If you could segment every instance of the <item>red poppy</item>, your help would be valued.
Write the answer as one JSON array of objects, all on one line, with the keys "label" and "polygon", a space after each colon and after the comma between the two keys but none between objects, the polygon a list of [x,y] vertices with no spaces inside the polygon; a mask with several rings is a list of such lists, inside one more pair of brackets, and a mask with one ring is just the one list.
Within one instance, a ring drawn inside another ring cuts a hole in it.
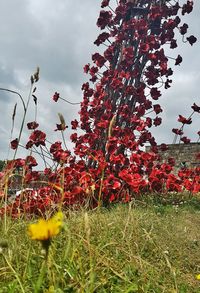
[{"label": "red poppy", "polygon": [[183,138],[182,136],[180,140],[184,142],[185,144],[189,144],[191,140],[185,136]]},{"label": "red poppy", "polygon": [[200,113],[200,106],[197,106],[194,102],[193,106],[190,107],[195,111],[193,112],[197,112]]},{"label": "red poppy", "polygon": [[178,122],[180,122],[184,124],[191,124],[192,123],[192,119],[190,118],[188,118],[188,119],[181,115],[179,115]]},{"label": "red poppy", "polygon": [[170,48],[172,49],[176,48],[178,45],[177,46],[177,41],[173,39],[172,41],[171,39]]},{"label": "red poppy", "polygon": [[158,87],[154,87],[152,88],[151,88],[150,92],[152,99],[157,100],[159,100],[157,99],[161,96],[161,92],[156,88]]},{"label": "red poppy", "polygon": [[45,145],[46,134],[43,132],[39,130],[34,130],[36,131],[32,131],[34,132],[30,135],[29,140],[38,147],[40,145],[46,146]]},{"label": "red poppy", "polygon": [[160,105],[158,104],[154,104],[156,105],[153,105],[154,110],[156,114],[158,114],[162,112],[163,112],[163,111]]},{"label": "red poppy", "polygon": [[179,65],[182,61],[183,60],[181,56],[179,54],[175,60],[175,65]]},{"label": "red poppy", "polygon": [[38,164],[36,160],[33,156],[27,156],[25,161],[26,165],[30,167],[31,168],[38,165]]},{"label": "red poppy", "polygon": [[18,145],[19,145],[19,141],[18,138],[15,139],[10,142],[11,147],[13,150],[17,149]]},{"label": "red poppy", "polygon": [[60,94],[56,92],[55,92],[52,98],[56,103],[60,97]]},{"label": "red poppy", "polygon": [[37,128],[39,125],[36,121],[31,122],[27,123],[27,127],[29,130],[33,130]]},{"label": "red poppy", "polygon": [[182,36],[183,35],[187,33],[188,26],[185,22],[180,28],[180,32]]},{"label": "red poppy", "polygon": [[191,46],[197,41],[197,38],[194,36],[192,35],[186,38],[188,42],[189,42]]},{"label": "red poppy", "polygon": [[102,32],[104,33],[101,33],[95,41],[94,44],[96,44],[98,46],[103,43],[109,38],[110,34],[106,32]]},{"label": "red poppy", "polygon": [[182,6],[182,15],[185,15],[186,13],[190,14],[188,13],[192,12],[193,8],[193,1],[189,0],[187,2],[187,3]]},{"label": "red poppy", "polygon": [[101,28],[102,29],[103,29],[108,25],[111,23],[112,15],[113,14],[109,11],[102,10],[101,12],[100,10],[100,14],[99,17],[97,21],[97,26]]},{"label": "red poppy", "polygon": [[153,119],[153,123],[155,126],[159,126],[162,122],[162,118],[160,117],[155,117],[157,118]]}]

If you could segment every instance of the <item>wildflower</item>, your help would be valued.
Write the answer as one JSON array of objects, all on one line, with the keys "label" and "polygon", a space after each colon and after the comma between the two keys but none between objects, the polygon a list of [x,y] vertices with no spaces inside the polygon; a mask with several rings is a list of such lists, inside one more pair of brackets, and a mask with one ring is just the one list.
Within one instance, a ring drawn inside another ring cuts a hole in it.
[{"label": "wildflower", "polygon": [[29,225],[28,230],[28,234],[32,240],[40,240],[45,250],[48,251],[49,246],[51,242],[52,237],[53,237],[59,234],[61,228],[63,223],[63,216],[62,212],[58,212],[51,218],[49,220],[39,219],[37,223],[31,224]]},{"label": "wildflower", "polygon": [[200,274],[198,274],[197,276],[196,274],[196,279],[199,280],[200,280]]}]

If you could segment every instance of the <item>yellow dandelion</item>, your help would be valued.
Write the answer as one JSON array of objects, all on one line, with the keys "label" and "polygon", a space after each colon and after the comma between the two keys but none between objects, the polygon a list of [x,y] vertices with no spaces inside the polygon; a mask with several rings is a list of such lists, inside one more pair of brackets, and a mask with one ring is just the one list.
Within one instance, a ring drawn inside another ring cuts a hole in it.
[{"label": "yellow dandelion", "polygon": [[51,238],[59,234],[61,228],[63,223],[63,216],[62,212],[58,212],[51,218],[49,220],[39,219],[37,223],[31,224],[28,227],[28,234],[32,240],[46,241],[51,240]]},{"label": "yellow dandelion", "polygon": [[196,274],[196,279],[199,280],[200,280],[200,274],[198,274],[197,276]]},{"label": "yellow dandelion", "polygon": [[63,217],[64,217],[62,212],[60,211],[56,213],[51,219],[52,221],[57,222],[57,225],[59,222],[61,227],[63,224]]}]

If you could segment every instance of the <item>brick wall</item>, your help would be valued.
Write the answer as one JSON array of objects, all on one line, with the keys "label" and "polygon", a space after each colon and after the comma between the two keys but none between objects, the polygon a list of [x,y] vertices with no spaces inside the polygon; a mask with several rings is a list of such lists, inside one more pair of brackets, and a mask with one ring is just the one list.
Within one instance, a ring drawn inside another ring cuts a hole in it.
[{"label": "brick wall", "polygon": [[[164,151],[159,151],[160,156],[161,154],[162,161],[164,161],[168,159],[169,157],[173,157],[176,161],[176,166],[177,168],[184,167],[184,165],[187,167],[194,167],[199,166],[200,168],[200,160],[197,160],[196,156],[199,152],[200,154],[200,143],[192,143],[188,144],[167,144],[168,150]],[[149,151],[150,149],[149,145],[147,148],[146,146],[146,151]]]}]

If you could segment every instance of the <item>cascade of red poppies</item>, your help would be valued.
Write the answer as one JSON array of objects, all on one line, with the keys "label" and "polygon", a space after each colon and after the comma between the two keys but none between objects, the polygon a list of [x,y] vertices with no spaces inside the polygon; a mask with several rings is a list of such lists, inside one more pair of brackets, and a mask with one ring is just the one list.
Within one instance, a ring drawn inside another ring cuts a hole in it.
[{"label": "cascade of red poppies", "polygon": [[[178,1],[174,4],[174,1],[120,1],[114,12],[110,9],[106,10],[101,10],[97,23],[101,30],[105,30],[98,37],[94,43],[98,46],[105,43],[107,47],[103,54],[96,53],[92,55],[93,65],[87,64],[83,70],[91,76],[90,81],[96,85],[91,88],[88,82],[82,85],[83,95],[83,102],[81,103],[80,120],[80,127],[87,133],[76,138],[72,137],[76,144],[76,153],[82,157],[88,157],[88,149],[95,154],[101,152],[108,161],[112,160],[111,155],[117,156],[122,155],[125,161],[128,151],[134,152],[138,150],[139,146],[143,146],[147,142],[153,146],[157,145],[149,130],[152,125],[159,126],[162,120],[158,115],[162,112],[161,106],[155,102],[161,97],[160,87],[164,86],[166,89],[170,87],[172,81],[170,77],[173,73],[164,50],[164,45],[168,44],[171,49],[177,47],[174,31],[177,29],[183,36],[187,33],[187,24],[180,25],[181,20],[177,15],[180,9],[183,15],[192,11],[193,1],[188,1],[181,8]],[[182,57],[179,54],[175,59],[175,65],[179,65],[182,61]],[[91,156],[87,166],[96,166],[96,162]],[[187,38],[191,45],[197,40],[193,35]],[[102,8],[109,6],[109,1],[102,1]],[[150,111],[155,112],[155,117],[147,116]]]},{"label": "cascade of red poppies", "polygon": [[[71,124],[73,131],[80,127],[82,134],[75,132],[71,134],[71,140],[75,145],[74,150],[75,156],[68,150],[63,147],[61,142],[57,141],[50,146],[49,153],[58,166],[54,171],[47,167],[44,171],[49,187],[44,187],[38,194],[52,193],[52,197],[46,198],[43,205],[42,198],[35,200],[31,199],[31,212],[44,209],[53,201],[57,203],[61,197],[64,205],[88,203],[93,206],[114,201],[128,201],[133,196],[147,192],[180,192],[186,189],[191,192],[200,192],[200,168],[180,170],[176,176],[173,172],[174,159],[170,158],[165,162],[161,163],[156,142],[149,128],[160,126],[162,119],[159,114],[164,112],[158,102],[161,95],[161,88],[167,89],[171,86],[173,71],[171,67],[179,65],[182,61],[182,56],[167,56],[166,52],[177,47],[177,32],[181,35],[184,41],[192,45],[197,41],[193,35],[186,36],[188,28],[187,23],[181,23],[181,17],[193,11],[193,1],[181,1],[159,0],[121,0],[115,2],[115,7],[111,8],[110,0],[104,0],[100,3],[102,8],[96,24],[102,31],[94,43],[105,48],[104,52],[97,52],[92,55],[92,64],[86,64],[83,71],[89,75],[89,82],[82,84],[83,96],[80,111],[80,121],[74,120]],[[26,146],[28,148],[46,146],[46,134],[36,129],[39,125],[36,121],[28,123],[28,129],[33,131]],[[15,167],[24,166],[27,180],[32,180],[37,177],[32,168],[36,163],[27,167],[26,160],[15,161]],[[56,130],[64,132],[67,127],[62,116]],[[191,120],[179,115],[179,120],[183,125],[190,124]],[[183,126],[179,129],[172,129],[176,135],[183,135]],[[200,113],[200,107],[195,104],[191,107],[194,112]],[[144,149],[145,144],[151,144],[151,151],[146,153]],[[61,98],[57,91],[52,98],[56,102]],[[14,140],[11,145],[14,150],[17,146],[18,141]],[[167,146],[163,143],[159,149],[165,150]],[[182,138],[183,142],[188,143],[187,138]],[[28,161],[33,162],[33,158],[29,156]]]},{"label": "cascade of red poppies", "polygon": [[[173,70],[169,65],[171,57],[167,57],[165,52],[167,44],[170,49],[177,48],[176,32],[180,33],[183,37],[187,33],[188,25],[182,24],[178,13],[184,15],[191,12],[193,8],[193,1],[188,1],[181,6],[179,1],[135,1],[121,0],[114,11],[109,7],[110,1],[102,1],[100,14],[96,25],[103,31],[94,42],[98,47],[102,44],[106,45],[106,50],[102,53],[96,53],[92,55],[93,64],[85,64],[84,71],[90,75],[90,81],[95,86],[91,86],[88,82],[82,85],[83,99],[80,112],[80,127],[85,133],[79,136],[72,134],[72,141],[76,143],[75,153],[86,161],[86,166],[99,176],[103,175],[104,185],[103,183],[104,192],[108,191],[110,186],[112,190],[121,189],[121,179],[130,186],[133,191],[138,192],[143,190],[148,184],[153,190],[155,186],[143,178],[147,176],[151,180],[155,162],[159,157],[155,154],[157,150],[155,139],[149,129],[153,126],[161,125],[162,119],[159,115],[163,110],[157,101],[161,95],[160,87],[167,89],[171,86]],[[141,149],[146,143],[151,144],[153,152],[146,154]],[[158,177],[156,188],[159,192],[163,189],[163,181]],[[174,58],[174,65],[179,65],[183,58],[179,55]],[[197,41],[194,36],[190,36],[185,39],[192,45]],[[171,172],[174,163],[172,159],[167,166],[167,173]],[[163,170],[162,177],[167,177]]]}]

